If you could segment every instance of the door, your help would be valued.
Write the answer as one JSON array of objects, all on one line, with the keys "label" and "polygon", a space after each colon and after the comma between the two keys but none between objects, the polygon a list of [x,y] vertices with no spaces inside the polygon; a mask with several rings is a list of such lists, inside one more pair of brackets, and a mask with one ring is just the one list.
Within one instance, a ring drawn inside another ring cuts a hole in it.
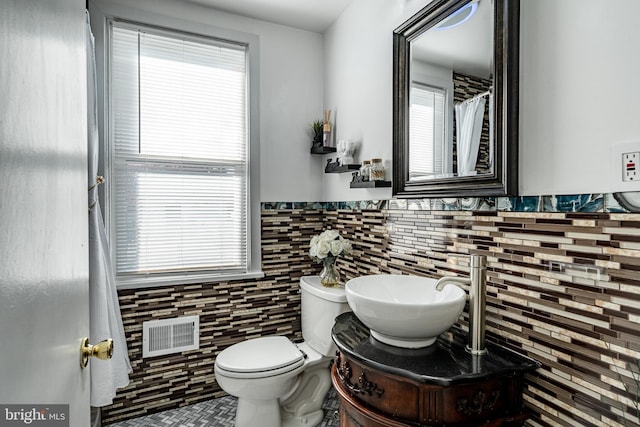
[{"label": "door", "polygon": [[[5,425],[5,419],[14,415],[3,408],[10,404],[30,405],[38,411],[45,405],[69,404],[69,412],[65,419],[71,427],[86,427],[90,425],[89,404],[89,369],[80,369],[80,341],[89,332],[88,299],[88,241],[85,31],[84,0],[0,0],[0,425]],[[52,425],[33,421],[30,425]]]}]

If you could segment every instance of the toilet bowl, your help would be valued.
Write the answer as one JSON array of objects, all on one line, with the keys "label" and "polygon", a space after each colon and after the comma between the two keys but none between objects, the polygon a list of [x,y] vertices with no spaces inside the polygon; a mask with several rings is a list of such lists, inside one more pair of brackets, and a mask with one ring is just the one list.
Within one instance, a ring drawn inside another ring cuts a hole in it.
[{"label": "toilet bowl", "polygon": [[324,417],[322,406],[325,396],[331,385],[329,366],[336,348],[331,339],[331,330],[336,316],[349,310],[343,288],[323,288],[316,276],[301,277],[301,311],[303,343],[294,343],[284,336],[270,336],[252,339],[230,346],[218,355],[215,362],[215,373],[218,384],[227,393],[238,398],[235,427],[312,427],[318,425]]}]

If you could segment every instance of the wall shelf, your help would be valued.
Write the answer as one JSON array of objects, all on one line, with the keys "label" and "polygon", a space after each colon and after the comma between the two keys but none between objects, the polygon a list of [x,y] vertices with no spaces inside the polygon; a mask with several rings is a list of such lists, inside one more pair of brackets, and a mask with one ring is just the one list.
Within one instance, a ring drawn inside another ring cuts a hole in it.
[{"label": "wall shelf", "polygon": [[391,187],[391,181],[365,181],[363,182],[351,182],[350,184],[350,188],[378,188]]},{"label": "wall shelf", "polygon": [[318,147],[314,146],[311,149],[311,154],[326,154],[335,153],[336,151],[336,147],[330,147],[322,146]]},{"label": "wall shelf", "polygon": [[332,163],[328,162],[325,168],[325,173],[344,173],[357,171],[361,168],[359,164],[354,164],[340,165],[336,163]]}]

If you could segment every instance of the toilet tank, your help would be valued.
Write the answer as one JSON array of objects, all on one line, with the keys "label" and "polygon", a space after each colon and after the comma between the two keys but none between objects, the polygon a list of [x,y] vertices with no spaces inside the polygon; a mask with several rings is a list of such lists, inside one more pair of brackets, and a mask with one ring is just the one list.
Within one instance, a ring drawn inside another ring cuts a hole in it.
[{"label": "toilet tank", "polygon": [[345,312],[351,311],[347,301],[344,287],[323,287],[318,276],[305,276],[300,279],[301,297],[301,312],[302,334],[304,341],[315,350],[326,356],[333,356],[336,349],[331,337],[331,331],[336,317]]}]

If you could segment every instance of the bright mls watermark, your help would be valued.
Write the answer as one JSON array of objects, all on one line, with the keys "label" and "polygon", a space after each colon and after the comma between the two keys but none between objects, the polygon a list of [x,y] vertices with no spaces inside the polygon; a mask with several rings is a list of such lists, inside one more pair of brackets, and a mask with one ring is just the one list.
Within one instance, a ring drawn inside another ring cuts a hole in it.
[{"label": "bright mls watermark", "polygon": [[0,427],[30,426],[45,427],[69,427],[69,404],[35,405],[30,404],[26,405],[18,405],[14,404],[8,405],[4,405],[0,404]]}]

